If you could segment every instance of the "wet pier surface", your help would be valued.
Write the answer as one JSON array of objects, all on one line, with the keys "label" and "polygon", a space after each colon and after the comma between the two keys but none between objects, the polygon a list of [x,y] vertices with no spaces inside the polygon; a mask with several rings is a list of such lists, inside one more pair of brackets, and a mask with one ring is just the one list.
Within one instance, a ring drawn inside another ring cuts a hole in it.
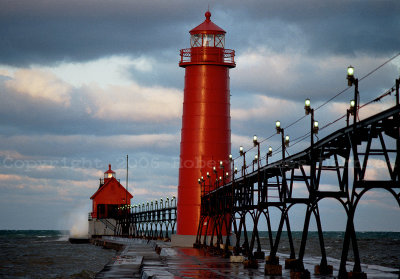
[{"label": "wet pier surface", "polygon": [[[226,259],[220,256],[214,256],[201,249],[171,247],[169,242],[154,241],[150,241],[138,239],[127,239],[111,237],[106,237],[101,240],[110,248],[119,248],[120,252],[110,263],[106,265],[102,271],[96,275],[96,278],[164,278],[162,279],[171,278],[290,278],[290,270],[282,269],[282,276],[268,276],[264,275],[265,261],[261,260],[258,261],[259,265],[257,269],[251,268],[244,268],[243,263],[231,263],[230,259]],[[368,278],[398,278],[398,275],[393,273],[394,269],[371,266],[363,266],[363,271],[367,273]],[[333,276],[316,276],[312,274],[316,263],[316,259],[304,259],[305,268],[309,270],[311,274],[311,278],[335,278],[338,273],[339,260],[328,264],[333,264],[334,269]],[[279,263],[284,267],[284,259],[282,256]],[[352,270],[350,265],[347,270]]]}]

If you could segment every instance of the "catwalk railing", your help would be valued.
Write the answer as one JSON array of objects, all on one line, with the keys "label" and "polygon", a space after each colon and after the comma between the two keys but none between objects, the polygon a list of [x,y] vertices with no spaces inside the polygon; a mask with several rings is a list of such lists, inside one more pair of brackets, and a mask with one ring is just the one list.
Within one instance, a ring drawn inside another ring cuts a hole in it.
[{"label": "catwalk railing", "polygon": [[[264,258],[263,250],[270,250],[267,264],[278,265],[280,260],[276,257],[284,225],[286,226],[290,248],[290,258],[287,262],[288,267],[307,274],[303,264],[311,216],[315,218],[321,252],[321,261],[318,267],[320,274],[332,274],[332,268],[328,263],[319,208],[320,202],[325,199],[335,199],[342,205],[347,219],[339,272],[339,278],[347,278],[346,265],[350,249],[352,249],[354,260],[353,274],[358,274],[363,277],[354,223],[354,217],[361,198],[372,189],[383,189],[389,192],[400,206],[400,125],[399,80],[396,80],[396,85],[390,92],[396,91],[396,105],[361,121],[357,121],[358,111],[360,107],[356,102],[347,113],[347,126],[336,131],[314,143],[314,137],[318,130],[314,126],[313,110],[306,106],[306,114],[311,113],[310,147],[288,157],[286,148],[289,143],[284,136],[284,130],[277,125],[277,131],[281,136],[282,142],[281,149],[283,158],[268,164],[268,158],[272,155],[271,148],[265,157],[266,164],[262,165],[260,154],[260,144],[254,136],[254,146],[257,150],[255,158],[250,166],[246,164],[246,152],[241,148],[239,158],[235,161],[230,157],[232,173],[222,181],[216,174],[216,180],[210,178],[209,172],[198,180],[202,188],[201,213],[195,247],[205,247],[215,252],[227,255],[231,254],[229,247],[233,246],[234,255],[244,255],[251,259]],[[293,242],[289,217],[289,212],[293,206],[301,203],[306,206],[303,231],[300,247],[296,254]],[[281,212],[277,235],[273,238],[270,209],[275,207]],[[382,173],[386,170],[385,179],[375,180],[373,175],[368,175],[369,171],[374,169],[373,164],[380,160]],[[262,247],[259,235],[259,228],[261,224],[268,228],[268,247]],[[321,181],[328,178],[336,180],[335,186],[327,188]],[[358,83],[355,89],[355,100],[358,99]],[[248,231],[249,222],[253,223],[253,230]],[[348,118],[354,114],[352,126]],[[236,167],[242,159],[240,172]],[[225,233],[231,231],[235,238]]]},{"label": "catwalk railing", "polygon": [[176,198],[172,196],[172,199],[167,198],[144,203],[132,205],[131,206],[127,205],[120,209],[121,213],[117,219],[117,224],[115,234],[128,237],[155,239],[170,239],[170,235],[175,232],[176,218]]}]

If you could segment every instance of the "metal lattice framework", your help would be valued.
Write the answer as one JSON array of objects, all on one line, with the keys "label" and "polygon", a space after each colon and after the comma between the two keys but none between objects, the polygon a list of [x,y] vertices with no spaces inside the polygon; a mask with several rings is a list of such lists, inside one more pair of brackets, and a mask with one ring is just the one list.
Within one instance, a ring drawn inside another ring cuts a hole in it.
[{"label": "metal lattice framework", "polygon": [[[262,247],[258,230],[259,224],[265,221],[268,229],[269,247],[269,263],[278,264],[276,257],[284,224],[287,230],[293,266],[299,270],[304,270],[303,260],[307,241],[310,220],[313,215],[317,225],[321,255],[320,271],[323,275],[329,272],[319,209],[319,203],[325,199],[336,199],[343,207],[347,217],[347,221],[340,264],[339,278],[347,277],[346,265],[349,249],[352,248],[354,256],[354,265],[353,272],[362,274],[358,245],[354,225],[354,216],[360,200],[366,192],[372,189],[383,189],[391,193],[400,207],[400,125],[399,80],[396,80],[396,106],[376,114],[364,120],[356,122],[357,110],[354,114],[353,124],[338,130],[315,143],[311,131],[311,146],[289,157],[285,157],[284,129],[277,129],[282,137],[282,160],[261,166],[257,160],[258,168],[250,173],[246,173],[245,155],[240,178],[235,178],[234,172],[230,181],[221,186],[219,180],[213,184],[210,180],[199,180],[202,188],[201,207],[201,215],[195,247],[206,247],[226,255],[230,254],[228,247],[233,244],[233,253],[237,255],[242,254],[250,258],[264,258]],[[296,204],[306,205],[303,233],[297,259],[290,228],[289,211]],[[366,176],[367,170],[371,168],[371,159],[381,159],[385,164],[387,180],[373,180]],[[277,208],[281,211],[278,230],[274,239],[272,232],[270,213],[270,208]],[[321,180],[333,174],[337,180],[335,188],[328,191],[321,185]],[[246,216],[250,216],[254,226],[250,235],[246,228]],[[305,191],[308,196],[299,196],[294,193],[294,184]],[[223,236],[226,231],[232,231],[235,237],[235,243],[231,243],[231,235]],[[356,80],[355,95],[356,101],[358,92],[358,80]],[[387,142],[394,143],[395,148],[390,149]],[[260,153],[258,143],[258,159]]]},{"label": "metal lattice framework", "polygon": [[166,198],[164,201],[161,197],[160,201],[153,201],[131,206],[130,208],[126,209],[124,214],[120,214],[120,216],[117,220],[117,224],[115,234],[120,235],[138,238],[159,239],[170,239],[170,233],[174,234],[176,222],[176,199],[174,196],[172,199]]}]

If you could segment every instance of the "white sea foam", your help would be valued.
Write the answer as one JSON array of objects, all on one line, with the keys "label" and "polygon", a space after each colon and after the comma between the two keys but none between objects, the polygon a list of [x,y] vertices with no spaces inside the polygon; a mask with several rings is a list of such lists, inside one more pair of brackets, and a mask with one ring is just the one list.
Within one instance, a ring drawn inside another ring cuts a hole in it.
[{"label": "white sea foam", "polygon": [[86,203],[84,204],[76,207],[72,210],[69,213],[66,219],[67,223],[69,227],[69,236],[75,238],[84,238],[88,237],[88,217],[89,207]]}]

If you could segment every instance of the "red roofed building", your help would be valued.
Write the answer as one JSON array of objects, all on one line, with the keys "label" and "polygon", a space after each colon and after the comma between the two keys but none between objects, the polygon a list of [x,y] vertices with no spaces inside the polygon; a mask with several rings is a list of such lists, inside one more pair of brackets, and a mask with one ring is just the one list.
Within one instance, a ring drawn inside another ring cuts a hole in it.
[{"label": "red roofed building", "polygon": [[91,217],[96,219],[107,218],[115,218],[117,215],[120,207],[131,204],[130,202],[133,197],[120,183],[116,178],[115,172],[111,170],[111,164],[109,164],[109,168],[104,174],[104,179],[100,179],[100,185],[98,189],[92,196],[90,199],[93,200],[92,205],[92,210]]}]

